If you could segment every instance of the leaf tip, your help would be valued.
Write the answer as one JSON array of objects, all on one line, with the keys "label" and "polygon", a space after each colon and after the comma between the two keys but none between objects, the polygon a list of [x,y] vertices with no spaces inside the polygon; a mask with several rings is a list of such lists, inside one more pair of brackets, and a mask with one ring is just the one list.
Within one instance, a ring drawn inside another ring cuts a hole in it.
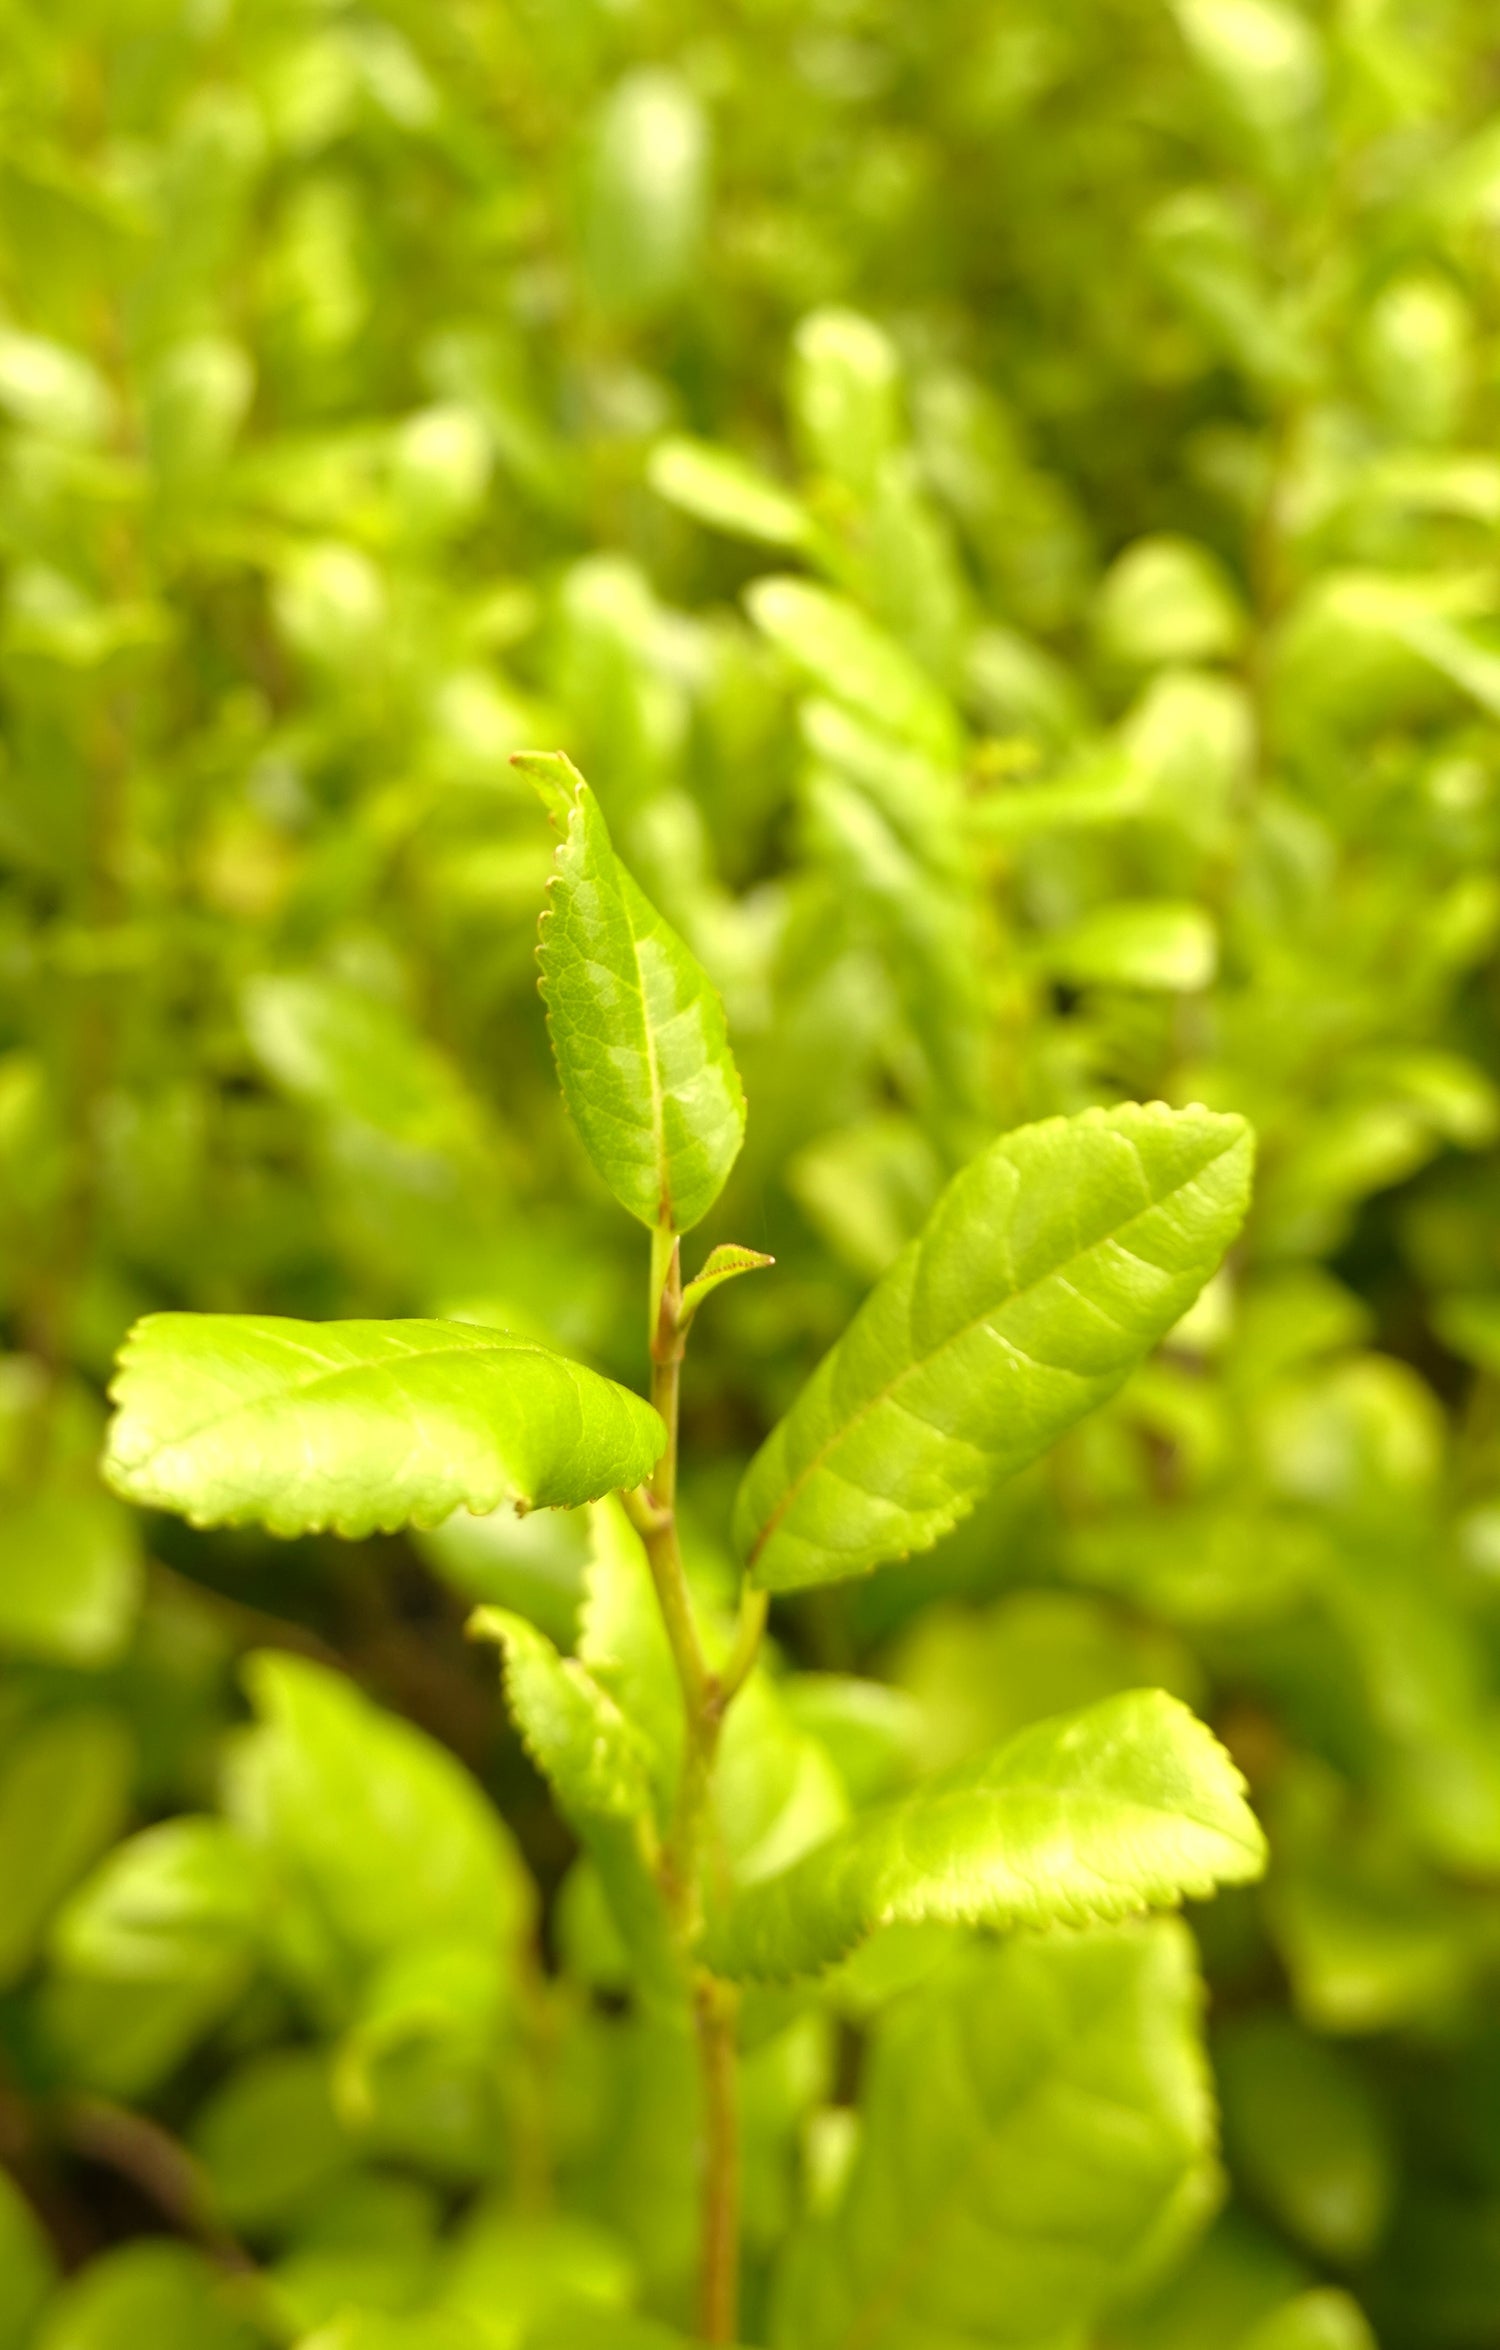
[{"label": "leaf tip", "polygon": [[560,751],[522,751],[511,754],[509,764],[528,777],[552,821],[565,830],[572,810],[586,786],[585,779],[566,754]]}]

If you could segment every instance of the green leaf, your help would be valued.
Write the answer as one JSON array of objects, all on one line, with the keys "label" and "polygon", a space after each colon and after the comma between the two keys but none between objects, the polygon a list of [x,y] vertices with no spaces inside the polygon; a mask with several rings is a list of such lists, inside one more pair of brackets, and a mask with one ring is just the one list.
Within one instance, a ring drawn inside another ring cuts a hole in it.
[{"label": "green leaf", "polygon": [[539,1346],[473,1325],[434,1320],[310,1322],[259,1316],[156,1314],[136,1324],[121,1353],[104,1474],[117,1492],[143,1505],[179,1511],[198,1525],[260,1523],[283,1537],[328,1529],[353,1538],[411,1523],[432,1528],[460,1506],[482,1514],[507,1501],[519,1507],[568,1507],[647,1479],[665,1441],[660,1419],[646,1403],[607,1379]]},{"label": "green leaf", "polygon": [[479,2319],[457,2311],[392,2314],[372,2309],[361,2309],[347,2313],[299,2340],[295,2350],[494,2350],[495,2333]]},{"label": "green leaf", "polygon": [[140,2350],[148,2343],[152,2350],[261,2350],[264,2336],[237,2311],[234,2284],[203,2253],[183,2244],[148,2239],[111,2250],[72,2277],[53,2303],[36,2338],[34,2350]]},{"label": "green leaf", "polygon": [[629,2255],[616,2237],[590,2220],[564,2213],[519,2216],[494,2205],[481,2204],[465,2221],[452,2252],[450,2273],[443,2290],[443,2304],[482,2320],[496,2343],[529,2342],[532,2327],[596,2314],[620,2326],[628,2342],[630,2321],[622,2315],[634,2281]]},{"label": "green leaf", "polygon": [[1044,937],[1039,946],[1046,967],[1074,985],[1112,986],[1168,993],[1193,992],[1208,986],[1217,974],[1218,944],[1213,919],[1196,904],[1144,900],[1103,906],[1067,928]]},{"label": "green leaf", "polygon": [[647,1753],[659,1824],[664,1827],[671,1817],[680,1775],[685,1728],[681,1688],[642,1540],[630,1523],[618,1498],[594,1504],[588,1513],[589,1555],[578,1627],[577,1656],[590,1677],[626,1719]]},{"label": "green leaf", "polygon": [[57,1903],[124,1825],[133,1770],[132,1743],[123,1721],[101,1710],[74,1708],[31,1726],[6,1753],[0,1780],[0,1987],[7,1986],[27,1970]]},{"label": "green leaf", "polygon": [[57,2266],[43,2226],[24,2196],[5,2173],[0,2171],[0,2350],[29,2350],[40,2314],[57,2281]]},{"label": "green leaf", "polygon": [[858,2153],[837,2206],[791,2240],[777,2285],[771,2341],[785,2350],[1057,2350],[1082,2339],[1107,2302],[1175,2250],[1211,2192],[1213,2111],[1196,2032],[1199,1993],[1190,1938],[1177,1923],[976,1947],[950,1972],[896,2005],[877,2030],[863,2086]]},{"label": "green leaf", "polygon": [[797,550],[809,544],[816,535],[811,515],[793,495],[728,450],[689,437],[672,436],[656,444],[648,462],[648,480],[659,495],[706,526],[762,544]]},{"label": "green leaf", "polygon": [[477,1138],[478,1113],[455,1070],[390,1003],[340,979],[312,974],[258,974],[243,990],[243,1015],[252,1050],[273,1081],[293,1097],[328,1112],[352,1118],[414,1149],[454,1148]]},{"label": "green leaf", "polygon": [[350,1965],[367,1968],[416,1943],[468,1942],[493,1952],[498,1965],[530,1922],[532,1889],[504,1823],[459,1760],[415,1726],[381,1709],[341,1675],[302,1657],[263,1651],[248,1659],[244,1675],[260,1721],[233,1753],[229,1787],[230,1813],[310,1906]]},{"label": "green leaf", "polygon": [[902,438],[901,368],[896,347],[872,320],[853,310],[830,307],[816,310],[800,322],[793,339],[788,402],[804,459],[810,467],[827,474],[867,497]]},{"label": "green leaf", "polygon": [[692,2350],[691,2338],[651,2319],[631,2315],[594,2313],[580,2308],[551,2316],[528,2328],[523,2339],[523,2350]]},{"label": "green leaf", "polygon": [[1253,1140],[1240,1117],[1133,1104],[1026,1127],[1001,1138],[949,1183],[920,1237],[906,1247],[749,1467],[736,1504],[735,1536],[757,1584],[772,1591],[837,1580],[930,1545],[967,1513],[987,1489],[1040,1455],[1072,1424],[1110,1395],[1189,1306],[1238,1230],[1248,1202]]},{"label": "green leaf", "polygon": [[597,1681],[576,1660],[561,1658],[548,1640],[522,1617],[488,1606],[476,1611],[469,1624],[470,1637],[493,1641],[505,1650],[507,1696],[514,1718],[533,1760],[555,1789],[565,1813],[576,1818],[638,1819],[650,1813],[650,1755],[644,1741]]},{"label": "green leaf", "polygon": [[943,764],[953,764],[959,753],[959,733],[952,709],[938,686],[907,652],[846,598],[792,576],[776,576],[757,581],[746,593],[746,604],[756,625],[809,684],[869,724],[936,757]]},{"label": "green leaf", "polygon": [[541,985],[563,1094],[593,1164],[623,1206],[647,1226],[687,1231],[702,1219],[719,1194],[743,1143],[746,1108],[719,997],[701,967],[616,858],[602,812],[586,781],[561,754],[525,754],[514,761],[532,778],[562,835],[540,938]]},{"label": "green leaf", "polygon": [[1190,663],[1232,657],[1241,648],[1246,621],[1232,585],[1214,556],[1195,541],[1162,536],[1137,540],[1116,560],[1101,589],[1094,618],[1104,650],[1116,661],[1127,664]]},{"label": "green leaf", "polygon": [[1265,2013],[1235,2019],[1214,2044],[1228,2159],[1256,2203],[1317,2258],[1346,2269],[1366,2260],[1377,2245],[1392,2208],[1397,2181],[1390,2122],[1355,2053],[1313,2036],[1284,2015]]},{"label": "green leaf", "polygon": [[233,2226],[260,2233],[294,2221],[322,2191],[354,2169],[358,2149],[339,2119],[332,2092],[331,2067],[325,2050],[293,2047],[266,2050],[231,2071],[196,2117],[192,2147],[212,2187],[216,2207]]},{"label": "green leaf", "polygon": [[1431,1319],[1439,1337],[1450,1350],[1492,1378],[1500,1375],[1500,1296],[1492,1292],[1478,1292],[1439,1300],[1433,1308]]},{"label": "green leaf", "polygon": [[785,1979],[829,1967],[882,1925],[930,1919],[996,1927],[1102,1922],[1258,1877],[1264,1866],[1264,1839],[1245,1802],[1240,1774],[1203,1724],[1162,1691],[1131,1691],[1076,1714],[1038,1723],[989,1755],[928,1778],[899,1799],[863,1815],[789,1869],[746,1892],[717,1927],[711,1945],[715,1967],[736,1978]]},{"label": "green leaf", "polygon": [[124,1647],[139,1609],[143,1579],[137,1528],[109,1495],[90,1486],[73,1486],[59,1481],[0,1501],[0,1554],[5,1561],[0,1583],[0,1646],[21,1654],[86,1668],[112,1662]]},{"label": "green leaf", "polygon": [[520,1618],[490,1607],[477,1611],[470,1628],[477,1637],[496,1640],[504,1647],[506,1699],[522,1740],[596,1868],[616,1925],[630,1951],[645,1999],[676,2006],[684,1993],[680,1963],[654,1879],[658,1848],[653,1813],[653,1770],[658,1762],[651,1744],[584,1664],[560,1657],[547,1638]]},{"label": "green leaf", "polygon": [[646,66],[626,73],[608,94],[592,127],[583,195],[582,254],[591,293],[600,307],[615,316],[631,317],[656,311],[682,295],[690,284],[703,239],[708,211],[712,128],[690,82],[671,70]]},{"label": "green leaf", "polygon": [[218,1984],[231,1991],[239,1988],[258,1945],[260,1919],[268,1891],[258,1854],[232,1826],[213,1818],[180,1817],[157,1824],[117,1847],[69,1899],[54,1926],[53,1945],[58,1962],[71,1973],[121,1981]]},{"label": "green leaf", "polygon": [[769,1268],[776,1262],[772,1256],[735,1244],[721,1244],[713,1249],[701,1270],[684,1288],[679,1313],[679,1327],[684,1330],[688,1328],[704,1300],[723,1284],[745,1273]]},{"label": "green leaf", "polygon": [[1376,2339],[1362,2310],[1349,2294],[1332,2287],[1321,2287],[1299,2294],[1257,2325],[1235,2346],[1235,2350],[1377,2350]]}]

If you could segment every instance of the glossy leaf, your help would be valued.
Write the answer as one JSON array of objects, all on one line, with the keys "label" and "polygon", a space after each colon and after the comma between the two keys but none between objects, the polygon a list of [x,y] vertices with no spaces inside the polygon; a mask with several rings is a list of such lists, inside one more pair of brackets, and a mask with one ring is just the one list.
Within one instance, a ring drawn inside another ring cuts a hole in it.
[{"label": "glossy leaf", "polygon": [[477,1611],[470,1628],[478,1638],[497,1640],[504,1648],[506,1697],[511,1715],[535,1765],[552,1787],[560,1808],[586,1849],[607,1898],[610,1915],[634,1962],[637,1988],[648,2002],[677,2006],[684,1994],[680,1951],[674,1946],[654,1877],[658,1851],[652,1774],[658,1763],[651,1743],[584,1663],[561,1657],[544,1635],[519,1618],[488,1607]]},{"label": "glossy leaf", "polygon": [[648,1405],[618,1385],[542,1347],[473,1325],[431,1320],[314,1323],[255,1316],[158,1314],[136,1324],[121,1353],[105,1472],[115,1491],[142,1505],[179,1511],[198,1525],[259,1523],[283,1537],[328,1529],[353,1538],[411,1523],[432,1528],[460,1506],[482,1514],[507,1502],[519,1507],[569,1507],[647,1478],[664,1443],[661,1421]]},{"label": "glossy leaf", "polygon": [[469,1623],[470,1636],[499,1643],[505,1651],[507,1694],[512,1712],[534,1762],[552,1784],[567,1816],[632,1819],[646,1816],[650,1808],[649,1759],[645,1744],[602,1687],[575,1661],[559,1657],[549,1641],[522,1618],[495,1608],[480,1608]]},{"label": "glossy leaf", "polygon": [[622,1205],[646,1225],[687,1232],[703,1218],[722,1188],[744,1140],[745,1106],[720,1000],[705,972],[616,858],[601,809],[586,782],[561,754],[525,754],[516,761],[532,777],[562,835],[540,939],[541,985],[564,1097],[591,1159]]},{"label": "glossy leaf", "polygon": [[715,1964],[729,1975],[781,1980],[831,1966],[881,1925],[922,1920],[1005,1927],[1109,1921],[1257,1877],[1264,1867],[1264,1839],[1245,1802],[1241,1776],[1203,1724],[1162,1691],[1133,1691],[1073,1715],[1041,1722],[986,1756],[923,1780],[900,1799],[865,1814],[790,1869],[747,1891],[720,1925],[713,1946]]},{"label": "glossy leaf", "polygon": [[772,1591],[840,1579],[935,1542],[995,1482],[1025,1465],[1110,1394],[1185,1311],[1239,1229],[1250,1193],[1251,1137],[1243,1120],[1202,1110],[1129,1105],[1036,1124],[1001,1138],[949,1183],[920,1237],[905,1249],[751,1464],[736,1501],[735,1535],[756,1582]]},{"label": "glossy leaf", "polygon": [[877,2030],[862,2091],[859,2140],[851,2172],[833,2211],[792,2238],[778,2283],[771,2338],[777,2350],[1024,2350],[1082,2339],[1106,2303],[1175,2250],[1212,2191],[1213,2108],[1197,2038],[1198,1989],[1190,1937],[1177,1924],[1018,1940],[979,1949],[895,2008]]},{"label": "glossy leaf", "polygon": [[776,1262],[772,1256],[734,1244],[722,1244],[713,1250],[700,1271],[684,1288],[679,1313],[679,1326],[689,1327],[703,1301],[722,1285],[746,1273],[770,1268]]}]

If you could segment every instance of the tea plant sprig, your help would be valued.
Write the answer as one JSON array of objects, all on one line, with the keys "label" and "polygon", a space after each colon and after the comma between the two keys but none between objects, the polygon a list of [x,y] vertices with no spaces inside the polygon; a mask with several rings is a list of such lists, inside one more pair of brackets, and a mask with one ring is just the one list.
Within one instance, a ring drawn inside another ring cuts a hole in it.
[{"label": "tea plant sprig", "polygon": [[[521,1615],[481,1608],[471,1629],[503,1645],[508,1702],[522,1737],[599,1874],[643,2004],[665,2007],[696,2031],[701,2090],[700,2337],[732,2342],[739,2323],[738,2024],[743,1986],[773,1980],[816,1998],[821,1977],[888,1925],[925,1920],[988,1930],[1105,1923],[1258,1875],[1264,1847],[1235,1769],[1203,1724],[1161,1691],[1136,1691],[1024,1732],[993,1752],[873,1807],[758,1882],[738,1885],[719,1845],[716,1772],[727,1714],[758,1675],[771,1596],[852,1576],[931,1546],[981,1499],[1113,1392],[1191,1303],[1233,1239],[1248,1204],[1252,1138],[1239,1117],[1130,1103],[1001,1135],[961,1170],[747,1468],[734,1515],[742,1585],[732,1630],[707,1622],[684,1567],[678,1509],[679,1396],[685,1348],[698,1311],[720,1284],[771,1262],[753,1249],[719,1246],[685,1283],[680,1243],[717,1201],[743,1143],[746,1110],[721,1004],[707,976],[618,859],[591,788],[560,753],[521,757],[561,835],[538,957],[561,1088],[585,1150],[616,1198],[649,1232],[650,1402],[548,1348],[471,1325],[440,1321],[305,1323],[250,1316],[155,1314],[136,1327],[122,1355],[106,1471],[119,1493],[206,1525],[256,1522],[281,1535],[432,1526],[456,1510],[569,1508],[617,1494],[641,1548],[641,1606],[656,1609],[676,1680],[676,1724],[639,1708],[589,1636],[570,1658]],[[822,2245],[843,2294],[880,2269],[879,2246],[858,2237],[856,2193],[849,2242]],[[1079,1963],[1125,1993],[1138,1959],[1108,1943]],[[994,1986],[975,1976],[976,2014],[991,2015]]]}]

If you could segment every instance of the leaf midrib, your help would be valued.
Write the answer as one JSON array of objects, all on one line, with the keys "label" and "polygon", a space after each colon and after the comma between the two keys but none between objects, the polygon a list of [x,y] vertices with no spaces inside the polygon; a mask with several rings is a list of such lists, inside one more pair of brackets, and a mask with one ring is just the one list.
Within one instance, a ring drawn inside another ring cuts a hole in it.
[{"label": "leaf midrib", "polygon": [[[1007,1306],[1039,1289],[1045,1282],[1066,1276],[1069,1270],[1111,1240],[1124,1247],[1119,1235],[1175,1197],[1196,1187],[1208,1167],[1224,1156],[1240,1137],[1234,1136],[1212,1155],[1189,1181],[1152,1200],[1116,1230],[1108,1232],[1046,1270],[1033,1281],[1017,1287],[949,1334],[939,1345],[905,1365],[847,1419],[817,1449],[783,1493],[748,1550],[746,1564],[750,1569],[829,1454],[908,1380],[985,1323],[1000,1305]],[[1145,1177],[1144,1163],[1134,1137],[1122,1137],[1134,1154]],[[922,1243],[920,1237],[910,1245],[920,1254]]]},{"label": "leaf midrib", "polygon": [[640,936],[636,929],[627,894],[622,887],[620,901],[630,942],[639,999],[652,1114],[652,1129],[656,1153],[658,1204],[658,1221],[669,1228],[674,1223],[665,1128],[665,1100],[640,948]]}]

